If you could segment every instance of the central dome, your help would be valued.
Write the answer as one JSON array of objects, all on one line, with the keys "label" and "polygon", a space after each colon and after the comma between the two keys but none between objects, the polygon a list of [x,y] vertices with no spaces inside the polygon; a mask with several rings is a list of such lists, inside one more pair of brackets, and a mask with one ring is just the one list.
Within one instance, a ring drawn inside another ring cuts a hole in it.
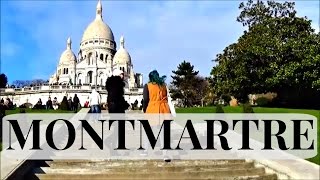
[{"label": "central dome", "polygon": [[84,33],[82,39],[81,43],[82,42],[92,39],[98,38],[107,39],[111,41],[114,41],[114,36],[112,31],[110,27],[105,23],[104,22],[102,18],[102,6],[100,0],[97,5],[96,13],[96,17],[94,21],[89,24]]}]

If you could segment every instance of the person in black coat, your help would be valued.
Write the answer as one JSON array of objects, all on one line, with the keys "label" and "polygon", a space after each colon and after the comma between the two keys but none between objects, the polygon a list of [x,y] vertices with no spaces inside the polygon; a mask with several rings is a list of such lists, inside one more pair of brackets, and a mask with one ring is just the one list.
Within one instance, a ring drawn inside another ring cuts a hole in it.
[{"label": "person in black coat", "polygon": [[[113,75],[107,79],[106,84],[106,89],[108,93],[107,100],[108,113],[125,113],[125,110],[128,109],[129,105],[125,100],[124,97],[124,92],[125,82],[123,81],[124,75],[122,71],[117,69],[113,72]],[[117,127],[112,131],[113,135],[110,135],[107,141],[108,142],[110,142],[110,146],[112,147],[116,147],[117,142],[117,138],[115,138],[118,133]],[[111,152],[112,156],[119,156],[118,152],[112,151]]]},{"label": "person in black coat", "polygon": [[49,97],[47,102],[46,103],[46,109],[53,109],[52,100],[51,102],[51,97]]},{"label": "person in black coat", "polygon": [[125,84],[123,80],[124,75],[122,71],[117,69],[113,72],[113,76],[109,77],[106,82],[106,89],[108,93],[107,102],[108,109],[109,113],[125,113],[125,111],[130,105],[125,101],[124,96],[124,90]]},{"label": "person in black coat", "polygon": [[73,105],[74,107],[73,108],[76,113],[78,110],[78,109],[80,102],[78,96],[77,98],[77,94],[75,94],[73,100]]}]

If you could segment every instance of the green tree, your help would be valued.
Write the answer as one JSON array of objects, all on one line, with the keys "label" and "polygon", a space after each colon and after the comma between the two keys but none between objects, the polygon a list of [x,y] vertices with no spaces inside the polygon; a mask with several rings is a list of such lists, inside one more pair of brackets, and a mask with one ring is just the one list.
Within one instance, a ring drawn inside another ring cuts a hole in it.
[{"label": "green tree", "polygon": [[2,73],[1,75],[0,73],[0,88],[5,88],[7,84],[8,80],[7,81],[7,76],[6,75]]},{"label": "green tree", "polygon": [[[173,79],[171,83],[172,85],[170,90],[172,94],[172,98],[175,99],[182,99],[185,107],[193,106],[195,104],[200,104],[201,102],[201,98],[200,100],[198,94],[199,89],[198,85],[202,82],[203,78],[198,77],[198,75],[199,71],[195,71],[193,65],[189,62],[184,61],[180,64],[179,64],[176,71],[172,71],[174,75],[170,77]],[[202,85],[200,88],[203,87]]]},{"label": "green tree", "polygon": [[201,104],[199,105],[204,106],[206,102],[205,103],[207,95],[208,94],[210,90],[209,83],[208,79],[197,75],[195,78],[195,82],[197,82],[196,86],[195,84],[195,89],[196,93],[195,100],[196,104]]},{"label": "green tree", "polygon": [[[266,3],[259,1],[254,2],[250,0],[245,4],[241,3],[239,7],[242,11],[236,20],[249,28],[239,39],[237,43],[232,44],[224,49],[223,53],[217,55],[216,61],[217,65],[211,70],[215,81],[214,89],[220,94],[225,93],[232,94],[241,101],[245,102],[248,94],[255,93],[276,92],[280,100],[285,104],[289,104],[297,106],[301,106],[312,105],[308,102],[318,96],[320,89],[319,81],[320,77],[320,63],[319,59],[320,51],[320,38],[311,27],[311,21],[306,18],[297,17],[294,8],[294,3],[288,2],[281,3],[270,1]],[[303,94],[307,93],[308,97]]]}]

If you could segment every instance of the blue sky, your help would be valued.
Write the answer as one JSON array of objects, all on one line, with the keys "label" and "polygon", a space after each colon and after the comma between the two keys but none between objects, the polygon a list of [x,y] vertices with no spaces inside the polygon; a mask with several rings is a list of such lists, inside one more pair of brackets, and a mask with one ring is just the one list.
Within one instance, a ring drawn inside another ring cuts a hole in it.
[{"label": "blue sky", "polygon": [[[203,76],[208,76],[214,64],[211,60],[228,45],[234,42],[241,36],[244,29],[240,23],[236,22],[236,18],[240,12],[238,8],[240,1],[224,1],[102,1],[104,21],[111,27],[118,45],[120,37],[123,33],[126,41],[126,47],[132,58],[135,72],[140,72],[146,75],[149,71],[156,69],[162,74],[170,76],[180,62],[184,60],[190,61]],[[29,1],[1,0],[1,73],[5,73],[8,77],[9,82],[16,80],[47,79],[55,70],[61,54],[66,49],[66,40],[70,36],[73,42],[72,49],[77,55],[81,38],[86,27],[95,17],[95,10],[97,1]],[[299,16],[306,16],[313,21],[312,26],[319,32],[319,1],[296,1],[296,8]]]}]

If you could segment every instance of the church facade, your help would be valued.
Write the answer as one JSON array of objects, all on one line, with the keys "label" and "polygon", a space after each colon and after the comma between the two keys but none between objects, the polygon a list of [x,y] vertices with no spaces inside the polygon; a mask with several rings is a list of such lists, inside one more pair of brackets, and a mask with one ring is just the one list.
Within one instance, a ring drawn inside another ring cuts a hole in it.
[{"label": "church facade", "polygon": [[105,88],[105,84],[108,77],[112,76],[113,70],[118,69],[122,70],[125,76],[124,80],[126,84],[125,91],[125,98],[127,102],[131,104],[137,101],[141,104],[143,89],[143,75],[140,73],[135,73],[133,67],[132,59],[125,46],[125,40],[122,35],[119,39],[119,47],[118,47],[111,28],[103,21],[101,0],[99,0],[97,6],[94,20],[88,25],[83,34],[80,45],[79,52],[75,54],[72,47],[72,39],[68,38],[66,42],[66,48],[62,53],[55,71],[49,79],[49,83],[37,86],[17,88],[10,88],[0,89],[0,98],[10,98],[17,107],[27,102],[35,105],[40,98],[44,104],[49,98],[56,98],[60,103],[65,95],[68,98],[73,98],[76,93],[79,98],[82,106],[86,100],[87,101],[92,89],[96,89],[100,93],[101,97],[102,103],[106,102],[108,94]]},{"label": "church facade", "polygon": [[66,50],[62,53],[55,73],[50,77],[49,84],[68,84],[77,85],[88,84],[92,86],[104,86],[107,78],[111,76],[114,69],[119,69],[123,71],[125,75],[125,81],[128,88],[142,87],[142,75],[138,73],[134,73],[131,57],[125,47],[125,40],[123,36],[120,37],[119,46],[117,51],[117,45],[111,28],[103,21],[101,0],[99,0],[96,9],[96,15],[94,20],[88,25],[83,34],[80,45],[79,51],[76,56],[72,49],[72,41],[70,36],[67,41]]}]

